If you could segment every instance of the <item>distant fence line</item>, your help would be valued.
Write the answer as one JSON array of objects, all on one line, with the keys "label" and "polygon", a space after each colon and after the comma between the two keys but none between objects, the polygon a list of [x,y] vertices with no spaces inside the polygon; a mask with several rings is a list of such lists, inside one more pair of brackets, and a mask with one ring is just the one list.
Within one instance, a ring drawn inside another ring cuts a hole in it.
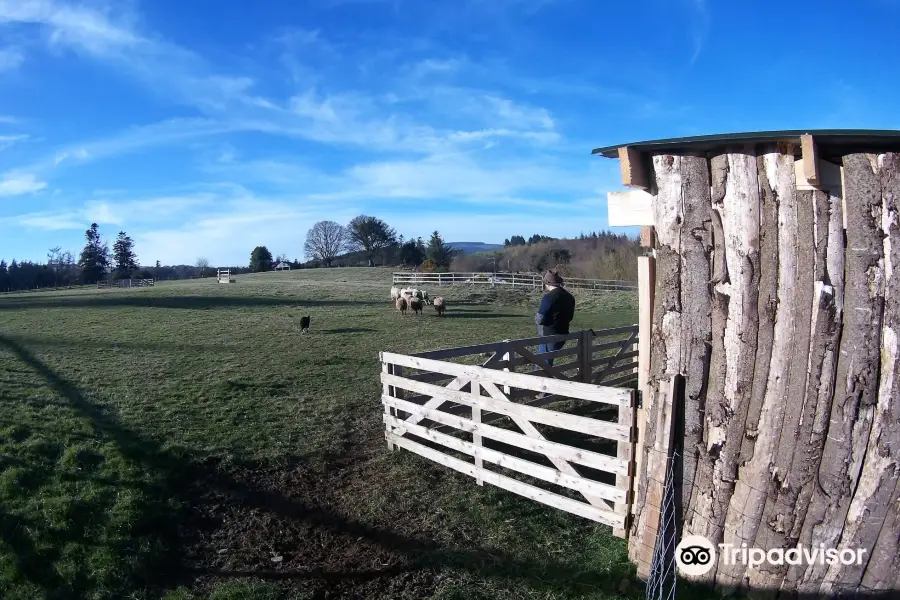
[{"label": "distant fence line", "polygon": [[100,288],[117,287],[121,288],[140,287],[149,287],[154,285],[155,281],[154,279],[120,279],[116,280],[105,280],[97,282],[97,287]]},{"label": "distant fence line", "polygon": [[[445,285],[483,285],[521,287],[535,289],[540,289],[542,285],[540,274],[532,273],[479,273],[473,272],[469,273],[451,272],[447,273],[395,272],[393,276],[393,285],[412,285],[427,284],[440,286]],[[578,278],[564,278],[564,284],[565,288],[589,291],[637,291],[637,283],[628,281],[612,280],[602,280]]]}]

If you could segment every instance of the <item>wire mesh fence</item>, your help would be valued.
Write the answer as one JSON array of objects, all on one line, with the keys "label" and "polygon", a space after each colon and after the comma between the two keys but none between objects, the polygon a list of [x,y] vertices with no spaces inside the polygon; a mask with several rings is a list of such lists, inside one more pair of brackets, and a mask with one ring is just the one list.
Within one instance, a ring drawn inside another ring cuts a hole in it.
[{"label": "wire mesh fence", "polygon": [[646,586],[645,600],[669,600],[675,598],[677,578],[675,558],[675,549],[678,543],[676,520],[675,479],[675,470],[680,457],[677,452],[673,452],[668,464],[663,491],[659,526]]}]

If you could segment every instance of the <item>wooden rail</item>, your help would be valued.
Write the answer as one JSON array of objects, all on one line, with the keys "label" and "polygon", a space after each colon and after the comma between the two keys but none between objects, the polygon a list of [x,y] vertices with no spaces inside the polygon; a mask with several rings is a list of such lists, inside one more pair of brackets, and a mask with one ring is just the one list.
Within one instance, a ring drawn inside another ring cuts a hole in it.
[{"label": "wooden rail", "polygon": [[[466,273],[460,272],[434,273],[397,272],[393,274],[393,285],[482,285],[520,287],[540,290],[542,286],[540,274],[530,273]],[[567,289],[575,290],[600,292],[629,291],[637,291],[638,287],[636,282],[615,280],[601,280],[577,278],[566,278],[564,284]]]},{"label": "wooden rail", "polygon": [[[614,386],[636,378],[636,355],[637,325],[596,331],[586,330],[568,334],[506,341],[412,354],[381,353],[385,434],[389,448],[403,448],[474,478],[480,486],[486,482],[531,499],[613,527],[615,535],[626,536],[632,498],[634,423],[636,391]],[[572,343],[571,347],[539,354],[531,347],[555,342]],[[560,438],[559,431],[586,437],[587,441],[567,443]],[[555,403],[567,407],[582,405],[582,415],[548,407]],[[542,481],[565,489],[559,493],[538,486]],[[583,473],[578,466],[600,471],[599,478]],[[494,471],[485,464],[503,469]]]}]

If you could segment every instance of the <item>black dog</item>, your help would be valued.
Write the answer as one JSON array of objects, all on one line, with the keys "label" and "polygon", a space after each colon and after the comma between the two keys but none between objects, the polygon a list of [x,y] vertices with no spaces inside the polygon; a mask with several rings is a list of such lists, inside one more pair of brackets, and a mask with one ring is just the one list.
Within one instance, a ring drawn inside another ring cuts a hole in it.
[{"label": "black dog", "polygon": [[303,316],[300,321],[301,333],[308,333],[308,331],[310,324],[310,316]]}]

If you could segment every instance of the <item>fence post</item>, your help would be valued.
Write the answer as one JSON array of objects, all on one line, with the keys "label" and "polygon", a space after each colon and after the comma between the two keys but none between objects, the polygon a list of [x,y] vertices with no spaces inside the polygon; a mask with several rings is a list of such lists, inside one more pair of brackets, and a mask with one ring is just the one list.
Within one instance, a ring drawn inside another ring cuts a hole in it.
[{"label": "fence post", "polygon": [[592,352],[591,350],[593,338],[593,332],[589,329],[581,332],[580,342],[581,346],[580,357],[581,377],[581,381],[585,383],[591,383],[591,370]]},{"label": "fence post", "polygon": [[[474,462],[476,469],[483,469],[483,461],[480,455],[480,449],[482,446],[482,436],[473,431],[473,443],[475,447],[475,451]],[[470,380],[471,394],[477,398],[481,396],[480,390],[481,386],[477,379],[473,378]],[[473,405],[472,410],[472,421],[476,423],[481,423],[481,408]],[[483,480],[479,470],[476,473],[476,484],[483,487]]]},{"label": "fence post", "polygon": [[[391,425],[385,422],[385,435],[387,442],[388,449],[392,451],[397,448],[393,443],[389,435],[392,431]],[[382,362],[382,372],[386,374],[393,374],[393,365],[384,362],[383,357],[380,352],[379,358]],[[394,388],[385,382],[383,385],[383,394],[386,396],[394,396]],[[385,415],[390,416],[396,416],[395,409],[385,405],[384,410]]]}]

